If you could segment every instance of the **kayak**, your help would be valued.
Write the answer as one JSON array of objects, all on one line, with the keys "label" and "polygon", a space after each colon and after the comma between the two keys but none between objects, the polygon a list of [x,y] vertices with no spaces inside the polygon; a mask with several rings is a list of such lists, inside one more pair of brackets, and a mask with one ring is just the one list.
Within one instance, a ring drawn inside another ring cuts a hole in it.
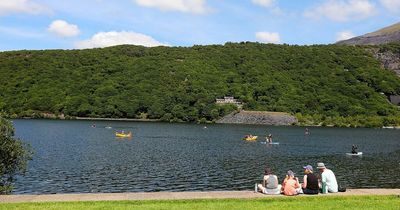
[{"label": "kayak", "polygon": [[126,134],[124,133],[119,133],[117,132],[115,133],[116,137],[121,137],[122,138],[127,137],[131,137],[132,135],[132,133],[130,132]]},{"label": "kayak", "polygon": [[346,153],[346,155],[353,156],[360,156],[364,153],[360,152],[356,152],[358,153]]},{"label": "kayak", "polygon": [[258,136],[253,136],[251,137],[244,137],[244,140],[249,141],[253,141],[257,140]]}]

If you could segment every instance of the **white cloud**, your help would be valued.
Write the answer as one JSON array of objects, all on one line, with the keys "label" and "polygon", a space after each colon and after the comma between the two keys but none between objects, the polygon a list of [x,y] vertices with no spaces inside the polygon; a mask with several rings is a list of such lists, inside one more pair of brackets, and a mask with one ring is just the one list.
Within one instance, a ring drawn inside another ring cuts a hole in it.
[{"label": "white cloud", "polygon": [[276,44],[281,42],[279,33],[273,32],[257,32],[256,35],[257,42],[258,41],[265,43],[274,43]]},{"label": "white cloud", "polygon": [[275,1],[276,0],[252,0],[253,3],[264,7],[268,7],[272,6]]},{"label": "white cloud", "polygon": [[394,13],[400,12],[400,0],[380,0],[381,3],[385,8]]},{"label": "white cloud", "polygon": [[64,37],[71,37],[79,35],[80,31],[77,25],[71,24],[63,20],[55,20],[49,25],[48,30],[48,31],[53,33],[59,36]]},{"label": "white cloud", "polygon": [[136,4],[140,6],[147,7],[156,8],[163,11],[177,11],[181,12],[199,14],[203,14],[207,12],[206,1],[207,0],[135,0]]},{"label": "white cloud", "polygon": [[50,9],[45,6],[38,3],[33,2],[30,0],[0,0],[0,15],[5,15],[13,13],[21,13],[34,14],[49,13]]},{"label": "white cloud", "polygon": [[344,21],[356,19],[363,19],[371,16],[375,14],[376,10],[373,4],[368,0],[329,0],[324,3],[309,10],[307,10],[304,14],[306,17],[318,19],[324,17],[334,21]]},{"label": "white cloud", "polygon": [[125,44],[140,45],[149,47],[160,46],[168,46],[160,42],[147,35],[142,34],[134,32],[130,32],[122,31],[120,32],[112,31],[109,32],[100,32],[92,36],[90,39],[77,42],[75,46],[80,49],[85,48],[98,48]]},{"label": "white cloud", "polygon": [[356,36],[350,31],[343,31],[336,34],[336,41],[340,41],[350,39]]}]

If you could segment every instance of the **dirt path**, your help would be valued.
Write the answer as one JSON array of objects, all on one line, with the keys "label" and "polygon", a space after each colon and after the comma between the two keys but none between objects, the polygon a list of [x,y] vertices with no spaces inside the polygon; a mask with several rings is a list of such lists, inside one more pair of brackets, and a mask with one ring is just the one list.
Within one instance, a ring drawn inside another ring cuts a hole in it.
[{"label": "dirt path", "polygon": [[[138,193],[103,193],[81,194],[60,194],[38,195],[0,195],[0,202],[4,202],[8,203],[13,202],[43,202],[66,201],[104,201],[127,200],[164,200],[187,199],[207,199],[216,198],[220,199],[229,198],[241,198],[245,199],[252,198],[277,197],[285,197],[282,195],[266,195],[259,193],[255,193],[251,191],[212,191],[208,192],[160,192]],[[325,194],[321,194],[318,196],[328,196],[335,195],[339,196],[358,195],[400,195],[400,189],[348,189],[347,192],[341,193]],[[308,195],[300,195],[304,197]]]}]

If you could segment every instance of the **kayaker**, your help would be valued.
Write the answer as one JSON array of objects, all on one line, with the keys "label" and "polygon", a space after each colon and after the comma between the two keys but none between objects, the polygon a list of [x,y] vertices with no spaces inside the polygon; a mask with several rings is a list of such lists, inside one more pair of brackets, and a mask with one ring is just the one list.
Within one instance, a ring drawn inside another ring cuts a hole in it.
[{"label": "kayaker", "polygon": [[356,145],[355,146],[353,143],[351,152],[352,154],[356,154],[359,152],[355,151],[358,149]]}]

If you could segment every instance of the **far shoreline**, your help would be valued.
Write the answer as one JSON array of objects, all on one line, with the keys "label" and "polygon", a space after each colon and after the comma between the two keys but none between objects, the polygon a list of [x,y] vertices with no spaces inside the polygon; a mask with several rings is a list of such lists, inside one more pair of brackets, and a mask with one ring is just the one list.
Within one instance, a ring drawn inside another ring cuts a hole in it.
[{"label": "far shoreline", "polygon": [[338,128],[370,128],[379,129],[396,130],[400,129],[400,126],[388,126],[376,127],[358,126],[354,127],[350,126],[325,125],[321,124],[292,124],[284,125],[274,124],[252,123],[230,123],[215,121],[197,122],[175,121],[164,121],[160,119],[151,119],[129,118],[112,118],[90,117],[80,117],[70,116],[66,117],[60,116],[42,116],[40,117],[19,117],[15,118],[11,117],[7,117],[5,118],[11,120],[20,119],[36,119],[41,120],[39,119],[46,120],[71,120],[94,121],[104,121],[137,122],[151,122],[174,123],[181,123],[198,124],[202,124],[206,125],[210,124],[243,125],[253,125],[276,126],[300,127],[315,127]]},{"label": "far shoreline", "polygon": [[[94,121],[124,121],[141,122],[164,122],[159,119],[144,119],[126,118],[100,118],[82,117],[75,117],[69,120],[85,120],[89,121],[93,120]],[[70,119],[65,119],[68,120]]]}]

